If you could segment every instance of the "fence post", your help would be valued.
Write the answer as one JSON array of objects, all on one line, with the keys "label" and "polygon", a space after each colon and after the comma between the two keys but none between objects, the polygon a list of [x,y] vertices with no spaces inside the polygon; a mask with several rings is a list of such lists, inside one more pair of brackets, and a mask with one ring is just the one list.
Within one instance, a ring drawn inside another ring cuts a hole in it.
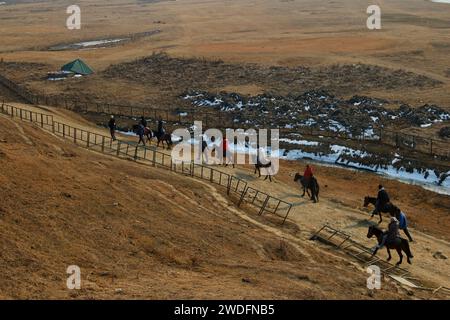
[{"label": "fence post", "polygon": [[283,222],[282,223],[283,226],[292,208],[292,205],[290,205],[285,217],[284,218]]},{"label": "fence post", "polygon": [[87,132],[87,147],[91,146],[90,145],[90,132]]},{"label": "fence post", "polygon": [[102,136],[102,145],[101,149],[102,153],[104,152],[105,140],[105,136]]},{"label": "fence post", "polygon": [[231,194],[230,193],[231,185],[231,181],[232,179],[231,174],[228,178],[227,187],[227,195]]},{"label": "fence post", "polygon": [[268,194],[267,196],[263,204],[263,205],[260,210],[259,215],[262,215],[267,205],[268,201],[270,197]]},{"label": "fence post", "polygon": [[77,131],[75,127],[74,129],[74,143],[78,142],[77,141],[76,139],[77,133]]},{"label": "fence post", "polygon": [[137,144],[136,146],[134,156],[134,160],[137,161],[138,146]]},{"label": "fence post", "polygon": [[433,155],[433,139],[430,139],[430,155]]},{"label": "fence post", "polygon": [[65,124],[63,124],[63,138],[65,138]]},{"label": "fence post", "polygon": [[153,167],[156,167],[156,152],[157,151],[153,150],[152,162],[154,163],[152,163]]},{"label": "fence post", "polygon": [[119,156],[120,152],[121,142],[120,139],[118,142],[117,151],[116,155]]},{"label": "fence post", "polygon": [[44,125],[43,120],[43,114],[40,115],[41,121],[41,127],[45,126]]},{"label": "fence post", "polygon": [[20,119],[23,120],[22,109],[20,109]]}]

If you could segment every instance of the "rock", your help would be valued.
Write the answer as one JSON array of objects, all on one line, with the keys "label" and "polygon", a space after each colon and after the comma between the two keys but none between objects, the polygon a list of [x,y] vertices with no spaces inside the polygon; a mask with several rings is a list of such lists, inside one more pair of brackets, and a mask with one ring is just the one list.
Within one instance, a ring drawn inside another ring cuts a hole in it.
[{"label": "rock", "polygon": [[446,127],[441,128],[438,133],[439,137],[442,138],[450,138],[450,126],[446,126]]},{"label": "rock", "polygon": [[447,256],[446,256],[440,251],[438,251],[434,253],[433,256],[436,259],[448,259]]},{"label": "rock", "polygon": [[68,198],[72,198],[72,195],[66,192],[61,192],[61,196]]}]

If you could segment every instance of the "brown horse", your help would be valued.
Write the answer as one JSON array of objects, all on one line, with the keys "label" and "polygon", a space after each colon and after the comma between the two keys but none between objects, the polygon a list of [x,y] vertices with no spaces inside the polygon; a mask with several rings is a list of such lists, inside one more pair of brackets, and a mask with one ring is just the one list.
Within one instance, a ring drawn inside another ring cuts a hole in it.
[{"label": "brown horse", "polygon": [[[380,219],[378,223],[379,225],[382,221],[382,217],[381,213],[391,213],[395,215],[396,211],[395,213],[397,207],[391,203],[389,202],[379,211],[378,212]],[[368,207],[369,204],[376,206],[376,201],[378,199],[374,197],[366,196],[364,199],[363,207]],[[374,214],[372,214],[371,218],[373,218]]]},{"label": "brown horse", "polygon": [[[408,263],[411,264],[411,260],[410,260],[413,256],[410,250],[409,244],[408,240],[402,238],[398,238],[394,243],[385,243],[386,248],[388,253],[388,257],[387,261],[390,261],[392,257],[389,249],[395,249],[401,259],[397,262],[397,266],[401,264],[403,259],[402,251],[406,253]],[[385,232],[379,228],[375,226],[370,226],[368,230],[367,238],[371,238],[375,235],[378,241],[378,244],[381,244],[383,236],[384,236]],[[374,250],[373,256],[378,252],[378,248]]]}]

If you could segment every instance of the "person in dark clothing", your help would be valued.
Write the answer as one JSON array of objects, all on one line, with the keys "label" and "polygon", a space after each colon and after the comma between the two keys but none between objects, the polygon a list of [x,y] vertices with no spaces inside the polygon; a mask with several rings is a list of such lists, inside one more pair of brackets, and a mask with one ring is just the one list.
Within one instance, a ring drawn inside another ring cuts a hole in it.
[{"label": "person in dark clothing", "polygon": [[158,135],[161,135],[165,133],[164,126],[163,128],[163,123],[162,119],[159,119],[158,122],[158,126],[157,131]]},{"label": "person in dark clothing", "polygon": [[117,140],[116,139],[115,134],[116,127],[116,123],[115,119],[113,115],[111,115],[111,117],[108,123],[108,126],[110,130],[110,134],[113,141]]},{"label": "person in dark clothing", "polygon": [[387,210],[387,206],[390,202],[390,199],[388,194],[385,190],[381,183],[378,187],[379,191],[378,192],[375,208],[372,213],[372,217],[380,212],[386,212]]},{"label": "person in dark clothing", "polygon": [[138,146],[141,141],[145,147],[146,144],[145,143],[144,135],[145,131],[145,127],[140,123],[138,126],[137,130],[137,134],[139,137]]},{"label": "person in dark clothing", "polygon": [[139,124],[143,126],[145,129],[148,125],[147,122],[144,117],[145,116],[142,116],[140,121]]},{"label": "person in dark clothing", "polygon": [[383,236],[381,243],[380,243],[371,250],[375,252],[380,249],[386,245],[389,245],[394,243],[400,239],[399,230],[399,222],[395,216],[395,214],[391,213],[391,220],[388,226],[388,230],[387,231]]}]

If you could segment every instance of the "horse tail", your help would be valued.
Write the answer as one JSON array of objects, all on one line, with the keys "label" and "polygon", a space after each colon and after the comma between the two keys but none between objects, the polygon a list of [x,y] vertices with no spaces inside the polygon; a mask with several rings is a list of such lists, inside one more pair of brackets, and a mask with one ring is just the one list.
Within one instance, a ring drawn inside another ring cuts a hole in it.
[{"label": "horse tail", "polygon": [[406,254],[409,258],[413,258],[412,252],[411,252],[409,244],[409,241],[405,239],[402,239],[403,247]]}]

